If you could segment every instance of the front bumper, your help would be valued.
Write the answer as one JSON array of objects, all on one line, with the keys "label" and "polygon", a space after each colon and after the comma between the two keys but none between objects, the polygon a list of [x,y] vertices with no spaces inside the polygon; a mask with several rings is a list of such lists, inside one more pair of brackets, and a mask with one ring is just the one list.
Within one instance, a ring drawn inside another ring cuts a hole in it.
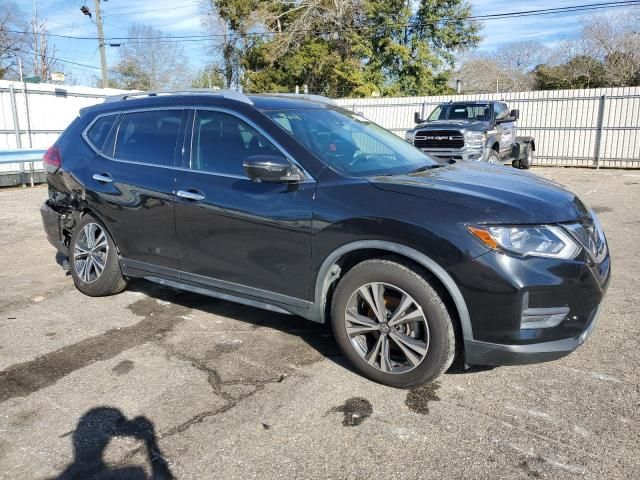
[{"label": "front bumper", "polygon": [[584,251],[574,260],[557,260],[539,257],[520,258],[495,251],[491,251],[450,270],[460,288],[470,314],[472,335],[464,341],[466,363],[470,365],[510,365],[534,363],[558,359],[570,353],[585,341],[595,326],[595,320],[599,307],[608,287],[611,271],[611,261],[608,253],[597,265]]},{"label": "front bumper", "polygon": [[465,147],[461,149],[444,149],[422,148],[420,150],[435,158],[444,159],[451,159],[459,161],[480,161],[485,160],[483,147],[474,148],[470,147]]},{"label": "front bumper", "polygon": [[470,365],[520,365],[553,361],[568,355],[585,342],[595,328],[599,309],[597,309],[587,327],[581,334],[575,337],[553,341],[522,345],[507,345],[473,340],[465,341],[465,362]]}]

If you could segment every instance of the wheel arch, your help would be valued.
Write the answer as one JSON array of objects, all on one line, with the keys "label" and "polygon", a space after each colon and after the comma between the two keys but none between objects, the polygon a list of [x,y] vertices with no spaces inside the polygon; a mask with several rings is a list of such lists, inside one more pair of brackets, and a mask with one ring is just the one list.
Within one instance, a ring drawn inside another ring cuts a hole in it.
[{"label": "wheel arch", "polygon": [[361,255],[361,260],[387,255],[392,255],[406,259],[420,266],[437,279],[450,297],[457,314],[461,329],[463,340],[473,340],[473,335],[469,312],[461,292],[454,280],[439,264],[425,254],[405,245],[387,241],[377,240],[364,240],[349,243],[342,246],[333,251],[323,262],[316,277],[314,295],[314,306],[316,310],[313,315],[315,320],[325,324],[327,319],[328,301],[331,297],[332,288],[343,274],[341,265],[345,264],[345,260],[353,262],[354,254],[356,259]]},{"label": "wheel arch", "polygon": [[481,157],[483,161],[487,161],[491,153],[495,151],[499,157],[500,151],[500,146],[498,138],[494,135],[491,135],[487,140]]},{"label": "wheel arch", "polygon": [[[99,221],[106,230],[115,246],[119,257],[121,255],[121,251],[119,246],[118,241],[113,234],[109,226],[108,222],[106,222],[104,218],[87,204],[84,204],[76,210],[77,214],[77,221],[76,223],[80,221],[80,219],[87,215],[91,215],[92,216]],[[76,225],[74,225],[75,230]]]}]

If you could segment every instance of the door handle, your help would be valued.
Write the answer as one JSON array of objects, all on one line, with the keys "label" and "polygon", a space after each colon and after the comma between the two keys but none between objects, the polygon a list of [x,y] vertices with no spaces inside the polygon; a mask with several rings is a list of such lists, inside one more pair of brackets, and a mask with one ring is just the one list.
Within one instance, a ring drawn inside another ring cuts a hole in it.
[{"label": "door handle", "polygon": [[100,174],[96,173],[91,177],[95,180],[99,182],[105,183],[109,183],[113,182],[113,180],[110,175],[106,174]]},{"label": "door handle", "polygon": [[202,194],[195,191],[189,190],[178,190],[176,193],[177,196],[183,198],[190,200],[197,201],[201,201],[205,199],[205,195]]}]

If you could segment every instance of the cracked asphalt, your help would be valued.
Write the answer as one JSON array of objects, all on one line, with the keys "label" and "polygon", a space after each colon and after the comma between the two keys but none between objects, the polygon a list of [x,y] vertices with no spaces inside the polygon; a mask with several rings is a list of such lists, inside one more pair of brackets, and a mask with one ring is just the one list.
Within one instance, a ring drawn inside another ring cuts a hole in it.
[{"label": "cracked asphalt", "polygon": [[55,260],[55,252],[43,235],[38,208],[46,196],[46,187],[0,190],[0,479],[178,478],[183,479],[361,478],[486,479],[568,478],[617,479],[640,478],[640,307],[637,297],[640,286],[640,171],[539,168],[533,172],[566,184],[600,214],[613,254],[613,276],[594,335],[578,351],[562,360],[539,365],[451,371],[432,384],[408,390],[391,389],[366,380],[350,370],[337,349],[329,329],[303,320],[136,281],[126,292],[110,298],[88,298],[78,292]]}]

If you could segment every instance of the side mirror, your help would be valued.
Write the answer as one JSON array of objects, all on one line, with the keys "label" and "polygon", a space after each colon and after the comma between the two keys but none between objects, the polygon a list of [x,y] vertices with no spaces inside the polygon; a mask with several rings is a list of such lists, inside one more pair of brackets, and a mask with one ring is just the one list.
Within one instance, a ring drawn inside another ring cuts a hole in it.
[{"label": "side mirror", "polygon": [[289,162],[286,158],[276,155],[254,155],[246,158],[243,162],[243,167],[248,177],[253,181],[271,183],[299,182],[302,178],[297,168]]},{"label": "side mirror", "polygon": [[414,112],[414,121],[417,125],[426,121],[420,117],[420,113],[418,112]]},{"label": "side mirror", "polygon": [[513,109],[515,110],[511,110],[510,115],[514,120],[515,121],[517,121],[519,118],[519,110],[517,109]]}]

